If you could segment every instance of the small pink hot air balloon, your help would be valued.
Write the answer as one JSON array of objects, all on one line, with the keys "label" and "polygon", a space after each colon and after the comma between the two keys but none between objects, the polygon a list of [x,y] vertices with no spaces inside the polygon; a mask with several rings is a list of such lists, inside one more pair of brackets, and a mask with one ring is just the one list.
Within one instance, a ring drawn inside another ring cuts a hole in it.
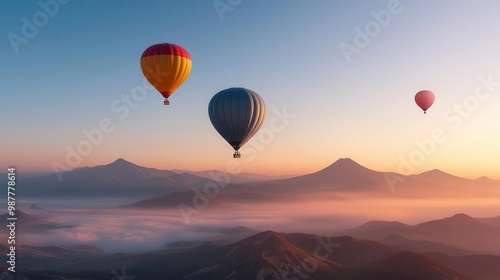
[{"label": "small pink hot air balloon", "polygon": [[418,106],[424,111],[424,114],[426,114],[426,110],[430,108],[432,105],[435,99],[435,96],[431,91],[427,90],[420,90],[415,96],[415,101]]}]

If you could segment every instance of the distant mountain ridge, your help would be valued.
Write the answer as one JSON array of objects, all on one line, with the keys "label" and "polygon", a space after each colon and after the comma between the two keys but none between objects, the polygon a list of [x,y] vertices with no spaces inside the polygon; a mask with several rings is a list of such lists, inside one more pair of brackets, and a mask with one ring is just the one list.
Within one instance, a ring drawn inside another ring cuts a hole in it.
[{"label": "distant mountain ridge", "polygon": [[142,167],[134,164],[123,159],[119,159],[107,165],[101,165],[93,167],[84,167],[75,169],[67,172],[62,175],[63,180],[60,182],[55,174],[48,175],[37,177],[24,178],[22,181],[24,187],[18,191],[24,195],[47,196],[112,196],[116,197],[128,195],[158,195],[171,192],[191,190],[195,186],[199,186],[211,182],[207,179],[203,178],[187,173],[179,174],[173,171]]},{"label": "distant mountain ridge", "polygon": [[[347,234],[361,238],[382,241],[392,237],[392,244],[397,244],[401,246],[410,248],[419,242],[431,242],[449,245],[448,249],[453,248],[453,251],[469,251],[482,252],[500,255],[500,226],[498,226],[498,218],[476,219],[465,214],[458,214],[443,219],[428,221],[412,226],[397,222],[391,222],[375,221],[369,222],[345,232]],[[394,241],[395,235],[400,239],[395,242]]]},{"label": "distant mountain ridge", "polygon": [[351,190],[354,188],[360,190],[370,189],[368,190],[379,189],[381,186],[386,189],[386,180],[383,172],[378,172],[367,168],[348,158],[341,158],[325,168],[313,173],[292,178],[275,181],[271,183],[285,185],[299,185],[306,184],[312,187],[322,187],[335,185],[335,189],[340,190],[344,189]]},{"label": "distant mountain ridge", "polygon": [[[500,195],[500,181],[490,180],[486,182],[461,178],[438,170],[433,170],[416,175],[405,176],[390,172],[380,172],[369,169],[348,158],[342,158],[323,169],[310,174],[284,179],[274,179],[267,181],[248,182],[249,175],[245,174],[240,177],[223,173],[229,176],[229,184],[236,187],[226,188],[224,193],[232,199],[249,201],[263,199],[287,199],[287,195],[293,193],[305,193],[309,194],[331,192],[337,194],[362,192],[381,193],[392,193],[398,196],[418,196],[423,194],[435,196],[482,195],[486,192],[495,192]],[[20,194],[27,196],[127,196],[140,194],[147,197],[163,195],[178,192],[192,192],[194,188],[201,188],[212,182],[216,182],[222,179],[214,178],[210,179],[212,171],[198,172],[201,176],[196,176],[197,172],[190,172],[178,173],[180,171],[162,170],[152,168],[142,167],[122,159],[118,159],[111,164],[90,167],[82,167],[67,172],[62,175],[63,180],[59,181],[55,174],[33,177],[19,178],[19,182],[23,184],[23,188],[19,189]],[[395,187],[388,181],[388,177],[396,177],[398,181]]]},{"label": "distant mountain ridge", "polygon": [[[226,182],[226,180],[233,184],[247,183],[267,181],[295,177],[292,175],[276,176],[256,174],[257,173],[249,173],[243,172],[235,174],[218,170],[188,171],[190,170],[172,170],[172,171],[180,174],[185,173],[189,173],[199,177],[205,178],[211,180]],[[226,176],[221,176],[222,173]]]},{"label": "distant mountain ridge", "polygon": [[[82,251],[82,263],[75,263],[75,257],[58,266],[48,263],[44,263],[51,269],[43,268],[43,272],[21,270],[20,275],[34,275],[74,277],[90,276],[97,280],[110,278],[109,271],[119,264],[126,268],[126,274],[137,280],[169,279],[174,280],[188,279],[193,280],[217,279],[260,280],[298,279],[302,277],[306,279],[329,280],[362,280],[385,279],[410,280],[440,280],[449,279],[472,280],[492,280],[491,275],[495,275],[498,269],[495,265],[499,257],[474,255],[463,257],[455,257],[444,254],[424,254],[407,251],[398,247],[384,244],[379,242],[354,238],[348,236],[328,237],[299,233],[285,233],[270,231],[261,232],[227,245],[217,245],[206,241],[193,248],[170,253],[153,253],[134,255],[115,254],[111,255],[103,255],[100,251],[90,247],[60,248],[56,247],[32,248],[36,252],[62,253],[58,260],[64,260],[67,253]],[[189,243],[177,243],[174,247],[189,245]],[[459,266],[467,260],[467,266]],[[487,268],[482,266],[481,262],[488,264]]]}]

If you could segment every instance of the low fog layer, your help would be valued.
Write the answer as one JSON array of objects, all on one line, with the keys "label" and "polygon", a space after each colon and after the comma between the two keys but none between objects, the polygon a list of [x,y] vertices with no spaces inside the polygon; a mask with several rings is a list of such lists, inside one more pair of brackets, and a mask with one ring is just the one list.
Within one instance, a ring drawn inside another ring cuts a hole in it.
[{"label": "low fog layer", "polygon": [[[371,220],[399,221],[408,224],[415,224],[429,220],[451,216],[457,213],[465,213],[474,217],[498,217],[498,203],[494,198],[477,200],[459,199],[444,201],[437,199],[417,199],[359,198],[354,201],[350,199],[324,200],[315,200],[298,202],[260,203],[222,206],[213,204],[184,216],[178,208],[154,210],[140,210],[119,208],[97,209],[25,209],[30,216],[39,217],[37,221],[23,222],[21,218],[17,231],[19,243],[34,245],[71,245],[84,244],[96,246],[107,252],[140,252],[164,249],[168,243],[179,241],[198,241],[211,240],[216,241],[233,240],[245,236],[245,231],[239,232],[224,230],[240,226],[249,227],[248,235],[254,231],[300,232],[327,235],[336,235],[347,229],[355,227]],[[52,203],[40,201],[41,208],[50,208]]]}]

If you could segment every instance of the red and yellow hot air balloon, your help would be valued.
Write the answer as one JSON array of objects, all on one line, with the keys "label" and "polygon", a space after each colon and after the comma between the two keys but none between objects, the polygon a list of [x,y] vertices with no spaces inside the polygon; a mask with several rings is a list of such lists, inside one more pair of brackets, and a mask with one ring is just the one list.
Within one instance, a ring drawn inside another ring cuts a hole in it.
[{"label": "red and yellow hot air balloon", "polygon": [[168,97],[186,80],[191,70],[192,62],[189,53],[183,48],[177,45],[168,43],[164,43],[160,44],[156,44],[149,47],[143,52],[140,63],[142,71],[147,80],[165,97],[164,105],[169,105]]},{"label": "red and yellow hot air balloon", "polygon": [[434,93],[428,90],[420,90],[415,96],[415,101],[418,106],[424,111],[424,115],[426,112],[432,105],[435,99],[435,97]]}]

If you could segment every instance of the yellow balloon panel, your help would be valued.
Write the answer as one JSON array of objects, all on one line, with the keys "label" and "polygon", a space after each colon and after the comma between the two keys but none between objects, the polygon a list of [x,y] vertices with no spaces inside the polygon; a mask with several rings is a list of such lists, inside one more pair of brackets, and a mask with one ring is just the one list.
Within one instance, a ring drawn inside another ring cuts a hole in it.
[{"label": "yellow balloon panel", "polygon": [[191,70],[192,62],[190,58],[176,55],[153,55],[144,57],[141,60],[141,69],[146,78],[166,99],[186,80]]}]

